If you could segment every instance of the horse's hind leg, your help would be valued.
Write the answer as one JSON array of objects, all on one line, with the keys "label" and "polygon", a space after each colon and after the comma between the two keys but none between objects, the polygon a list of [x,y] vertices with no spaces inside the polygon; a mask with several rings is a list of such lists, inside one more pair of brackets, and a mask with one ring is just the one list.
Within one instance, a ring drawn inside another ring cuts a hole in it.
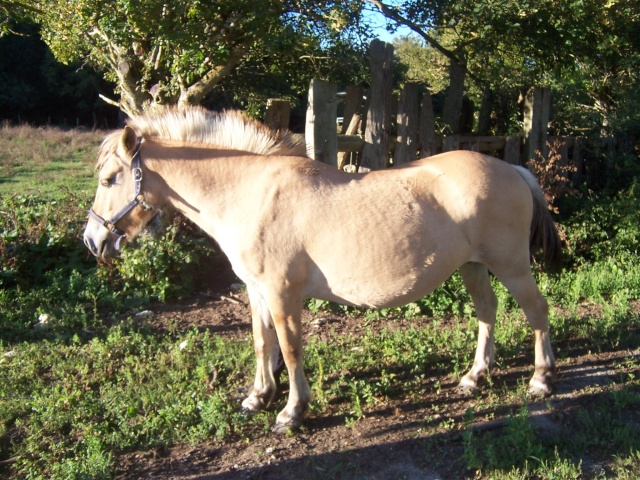
[{"label": "horse's hind leg", "polygon": [[509,273],[491,270],[506,287],[524,311],[525,315],[535,334],[535,371],[530,383],[530,393],[537,395],[549,395],[552,391],[552,384],[556,374],[555,362],[550,340],[548,314],[548,304],[540,292],[531,273],[527,259],[526,267],[518,269],[511,267],[505,270]]},{"label": "horse's hind leg", "polygon": [[474,302],[479,325],[478,330],[478,342],[474,362],[472,368],[461,380],[458,388],[465,393],[476,389],[479,382],[487,373],[494,360],[495,351],[494,342],[494,330],[497,306],[497,300],[490,283],[488,271],[485,265],[478,263],[467,263],[461,266],[459,270],[464,283]]}]

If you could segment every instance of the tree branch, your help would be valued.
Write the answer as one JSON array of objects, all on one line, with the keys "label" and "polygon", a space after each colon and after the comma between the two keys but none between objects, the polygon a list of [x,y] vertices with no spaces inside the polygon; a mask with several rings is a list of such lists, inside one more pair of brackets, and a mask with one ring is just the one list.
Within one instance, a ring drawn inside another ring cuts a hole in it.
[{"label": "tree branch", "polygon": [[237,45],[232,50],[230,58],[224,66],[212,68],[199,81],[185,89],[182,85],[181,92],[178,104],[182,106],[187,105],[198,105],[206,95],[211,92],[216,85],[236,66],[245,55],[247,48],[243,45]]},{"label": "tree branch", "polygon": [[434,38],[427,33],[418,25],[399,14],[399,13],[383,3],[379,0],[364,0],[375,6],[385,17],[394,21],[399,24],[407,27],[420,36],[431,46],[447,58],[457,63],[462,66],[469,77],[480,86],[484,86],[486,82],[469,71],[465,61],[461,59],[453,52],[447,49]]}]

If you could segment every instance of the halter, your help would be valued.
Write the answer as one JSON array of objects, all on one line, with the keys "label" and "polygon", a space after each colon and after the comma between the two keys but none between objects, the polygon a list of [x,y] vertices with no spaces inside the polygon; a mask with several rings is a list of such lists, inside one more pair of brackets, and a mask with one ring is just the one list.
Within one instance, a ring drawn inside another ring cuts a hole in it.
[{"label": "halter", "polygon": [[139,205],[146,211],[154,209],[144,200],[144,196],[141,192],[141,183],[143,176],[141,165],[140,149],[142,137],[138,137],[135,149],[135,153],[132,158],[131,167],[131,172],[134,183],[134,198],[113,216],[110,220],[106,220],[95,212],[92,207],[89,210],[89,216],[100,223],[112,233],[118,236],[115,245],[115,249],[119,250],[121,241],[126,237],[126,233],[117,227],[116,224],[135,207]]}]

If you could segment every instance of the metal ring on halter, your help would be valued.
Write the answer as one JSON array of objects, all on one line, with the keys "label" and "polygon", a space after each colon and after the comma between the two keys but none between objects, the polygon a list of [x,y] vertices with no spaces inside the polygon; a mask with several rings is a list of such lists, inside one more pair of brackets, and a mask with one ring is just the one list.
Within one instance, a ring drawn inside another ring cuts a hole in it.
[{"label": "metal ring on halter", "polygon": [[89,211],[89,216],[100,223],[112,233],[118,236],[115,245],[115,249],[119,250],[121,242],[126,237],[126,233],[118,228],[116,224],[137,205],[141,205],[144,210],[151,210],[154,208],[146,202],[141,191],[141,183],[143,176],[141,165],[140,150],[142,138],[138,136],[135,153],[132,159],[131,172],[134,183],[134,199],[117,212],[110,220],[106,220],[95,212],[92,207]]}]

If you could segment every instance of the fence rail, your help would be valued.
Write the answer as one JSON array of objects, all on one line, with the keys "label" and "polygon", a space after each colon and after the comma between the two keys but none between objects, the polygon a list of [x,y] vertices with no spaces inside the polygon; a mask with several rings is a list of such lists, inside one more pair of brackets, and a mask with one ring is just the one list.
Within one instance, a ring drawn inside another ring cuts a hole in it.
[{"label": "fence rail", "polygon": [[[573,162],[577,169],[577,177],[587,174],[588,164],[585,160],[585,152],[606,158],[610,168],[615,157],[621,154],[634,154],[634,140],[608,137],[593,141],[580,137],[549,137],[548,132],[551,98],[550,89],[533,87],[524,98],[523,134],[519,136],[489,136],[458,133],[444,136],[436,135],[431,93],[424,87],[420,98],[420,84],[406,83],[398,101],[394,101],[391,82],[391,69],[394,47],[374,39],[371,45],[371,85],[365,97],[363,87],[348,87],[344,96],[344,115],[342,125],[336,125],[338,98],[336,84],[315,79],[311,81],[304,138],[310,154],[314,159],[342,168],[347,164],[357,164],[362,171],[384,168],[390,164],[397,165],[445,151],[464,149],[487,153],[511,163],[524,165],[532,159],[547,159],[551,153],[559,156],[561,163]],[[264,121],[273,128],[284,128],[283,118],[289,114],[289,106],[278,100],[271,100]],[[458,118],[451,128],[454,132],[464,124],[464,101],[447,101],[444,109],[456,107],[456,113],[446,112],[449,119]],[[395,131],[391,130],[395,117]]]}]

